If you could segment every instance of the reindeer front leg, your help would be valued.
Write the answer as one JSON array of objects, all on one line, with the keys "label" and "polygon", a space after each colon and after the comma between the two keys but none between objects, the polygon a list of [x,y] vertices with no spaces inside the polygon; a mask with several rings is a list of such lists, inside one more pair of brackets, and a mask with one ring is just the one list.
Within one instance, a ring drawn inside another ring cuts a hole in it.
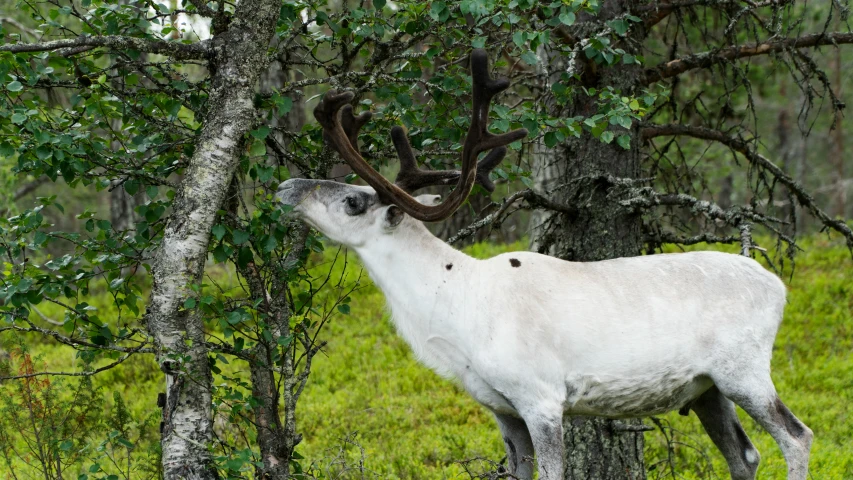
[{"label": "reindeer front leg", "polygon": [[563,439],[562,410],[550,411],[527,412],[523,417],[529,431],[536,454],[539,476],[539,480],[562,480],[564,473],[564,464],[565,460]]},{"label": "reindeer front leg", "polygon": [[506,449],[507,463],[507,469],[511,475],[519,480],[532,480],[533,476],[533,464],[534,450],[532,441],[526,424],[523,419],[510,415],[494,413],[501,432]]}]

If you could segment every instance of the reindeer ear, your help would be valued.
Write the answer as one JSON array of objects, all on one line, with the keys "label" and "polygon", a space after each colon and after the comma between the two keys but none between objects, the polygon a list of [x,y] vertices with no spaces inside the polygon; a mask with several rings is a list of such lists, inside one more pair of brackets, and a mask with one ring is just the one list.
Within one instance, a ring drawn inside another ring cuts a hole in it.
[{"label": "reindeer ear", "polygon": [[398,226],[403,219],[405,214],[401,208],[393,204],[388,206],[385,212],[384,225],[387,228],[392,229]]}]

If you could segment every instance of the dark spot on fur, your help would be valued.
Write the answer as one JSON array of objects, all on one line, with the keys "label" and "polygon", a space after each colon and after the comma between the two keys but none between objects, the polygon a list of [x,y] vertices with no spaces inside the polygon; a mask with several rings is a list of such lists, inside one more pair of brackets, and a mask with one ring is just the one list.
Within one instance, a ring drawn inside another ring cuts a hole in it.
[{"label": "dark spot on fur", "polygon": [[797,438],[802,438],[805,433],[804,426],[782,402],[778,397],[776,397],[775,404],[776,416],[784,425],[788,433]]},{"label": "dark spot on fur", "polygon": [[454,264],[450,263],[445,266],[446,270],[448,270],[448,271],[452,269]]},{"label": "dark spot on fur", "polygon": [[516,267],[516,268],[521,266],[521,262],[517,259],[513,258],[512,257],[509,261],[512,267]]}]

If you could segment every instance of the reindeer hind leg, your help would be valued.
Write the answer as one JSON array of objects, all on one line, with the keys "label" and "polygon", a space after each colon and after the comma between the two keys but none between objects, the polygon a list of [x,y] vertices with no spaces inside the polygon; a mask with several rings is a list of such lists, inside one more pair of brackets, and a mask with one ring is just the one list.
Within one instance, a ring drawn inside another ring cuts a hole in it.
[{"label": "reindeer hind leg", "polygon": [[734,403],[723,395],[716,386],[713,386],[690,404],[690,409],[694,411],[711,439],[721,452],[726,460],[733,480],[754,480],[759,462],[760,456],[743,429],[736,413]]},{"label": "reindeer hind leg", "polygon": [[762,378],[751,377],[718,382],[717,385],[722,393],[742,408],[773,437],[782,451],[788,467],[788,480],[806,480],[808,475],[809,454],[813,438],[813,432],[790,411],[779,398],[769,375]]}]

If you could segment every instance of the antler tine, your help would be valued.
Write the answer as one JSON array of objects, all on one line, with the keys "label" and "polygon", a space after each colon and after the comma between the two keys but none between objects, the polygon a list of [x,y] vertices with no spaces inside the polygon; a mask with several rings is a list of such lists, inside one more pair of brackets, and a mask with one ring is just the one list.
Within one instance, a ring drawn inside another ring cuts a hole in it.
[{"label": "antler tine", "polygon": [[[526,130],[522,129],[500,135],[492,135],[487,130],[489,105],[493,96],[507,88],[509,84],[508,80],[490,78],[488,74],[488,57],[484,50],[475,50],[471,55],[471,62],[473,85],[473,118],[463,148],[461,171],[449,173],[457,179],[456,187],[442,204],[435,206],[422,205],[400,186],[393,184],[383,177],[362,158],[358,151],[356,138],[358,130],[369,118],[363,114],[357,117],[352,116],[351,106],[343,121],[340,116],[341,110],[353,99],[353,93],[330,90],[313,112],[324,130],[324,137],[341,156],[363,179],[375,189],[383,202],[396,204],[402,210],[418,220],[427,221],[438,221],[449,217],[465,200],[478,179],[476,158],[481,151],[495,149],[482,160],[485,172],[480,181],[487,188],[495,188],[487,178],[488,171],[498,164],[507,151],[502,146],[527,136]],[[424,184],[427,178],[447,184],[448,174],[440,172],[424,172],[417,169],[414,155],[402,129],[394,129],[391,134],[403,165],[410,174],[409,187]]]},{"label": "antler tine", "polygon": [[[414,153],[403,128],[399,126],[394,126],[391,131],[391,137],[400,161],[400,170],[394,183],[408,193],[412,193],[420,189],[431,186],[443,186],[456,184],[460,176],[460,170],[441,170],[431,171],[420,169],[417,165]],[[490,172],[503,160],[508,150],[504,147],[498,147],[489,152],[484,158],[477,163],[475,183],[480,185],[490,193],[494,191],[495,185],[489,178]]]},{"label": "antler tine", "polygon": [[471,54],[471,64],[473,95],[473,106],[472,119],[463,149],[463,166],[467,157],[475,157],[481,152],[505,145],[524,138],[527,134],[526,129],[520,129],[498,135],[488,133],[488,120],[491,102],[494,96],[508,88],[510,84],[507,78],[492,79],[489,75],[488,56],[484,49],[475,49]]},{"label": "antler tine", "polygon": [[341,125],[354,148],[358,150],[357,136],[360,130],[372,117],[372,112],[366,111],[357,116],[353,115],[353,108],[351,104],[346,104],[341,109]]}]

